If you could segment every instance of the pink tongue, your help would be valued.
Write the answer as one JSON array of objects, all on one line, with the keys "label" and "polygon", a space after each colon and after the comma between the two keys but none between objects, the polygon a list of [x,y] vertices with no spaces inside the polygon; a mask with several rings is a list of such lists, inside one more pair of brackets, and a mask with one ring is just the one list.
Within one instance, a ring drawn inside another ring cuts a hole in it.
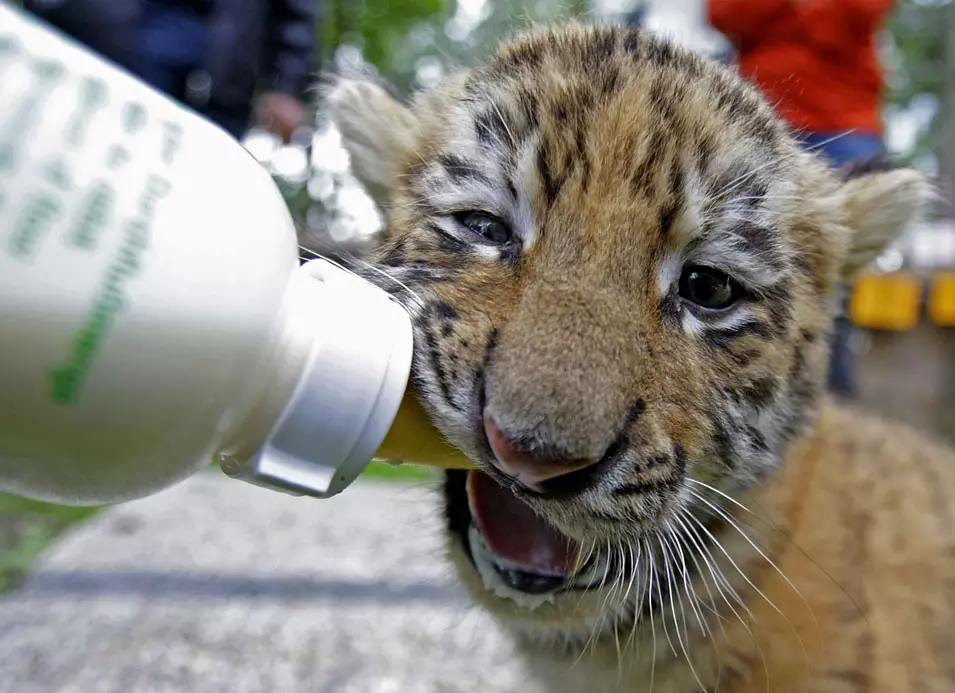
[{"label": "pink tongue", "polygon": [[487,475],[473,471],[468,474],[467,489],[472,513],[479,529],[489,548],[500,556],[536,572],[560,576],[569,575],[573,570],[578,551],[573,542],[539,518],[529,507]]}]

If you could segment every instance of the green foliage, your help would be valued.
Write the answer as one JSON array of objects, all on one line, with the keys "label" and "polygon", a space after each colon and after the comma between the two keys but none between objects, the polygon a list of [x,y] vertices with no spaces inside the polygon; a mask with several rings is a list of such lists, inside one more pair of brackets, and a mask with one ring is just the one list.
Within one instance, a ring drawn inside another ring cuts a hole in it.
[{"label": "green foliage", "polygon": [[453,0],[336,0],[328,3],[323,19],[322,44],[324,59],[329,60],[340,45],[349,44],[361,49],[364,59],[401,86],[408,86],[414,74],[415,62],[433,42],[435,34],[441,31],[443,20],[454,5]]},{"label": "green foliage", "polygon": [[945,16],[947,3],[904,0],[898,3],[896,11],[889,24],[889,30],[902,58],[891,86],[889,96],[892,101],[905,103],[921,93],[940,93],[943,87],[944,45],[946,30]]},{"label": "green foliage", "polygon": [[533,25],[591,16],[591,0],[536,0],[536,2],[523,2],[499,0],[488,0],[486,15],[464,38],[460,39],[443,34],[438,39],[441,52],[444,57],[453,56],[455,62],[470,64],[485,56],[496,47],[499,42],[517,31]]},{"label": "green foliage", "polygon": [[434,481],[437,477],[437,473],[434,471],[425,467],[406,464],[400,465],[394,465],[384,462],[376,461],[372,461],[365,470],[363,475],[367,477],[409,481]]},{"label": "green foliage", "polygon": [[0,592],[11,589],[19,585],[32,563],[45,548],[72,525],[97,513],[99,508],[63,506],[26,499],[11,495],[0,494]]},{"label": "green foliage", "polygon": [[[889,32],[896,55],[889,71],[889,87],[886,98],[894,109],[905,111],[917,101],[941,99],[945,91],[946,59],[946,43],[949,31],[951,0],[900,0],[887,28]],[[907,158],[916,160],[937,151],[943,115],[939,110],[927,128],[919,132],[913,151],[909,152]]]},{"label": "green foliage", "polygon": [[421,58],[436,58],[447,67],[457,63],[467,63],[517,28],[532,22],[541,22],[589,14],[591,0],[539,0],[529,3],[512,0],[488,0],[485,14],[471,26],[465,37],[450,36],[447,27],[459,6],[456,0],[335,0],[325,4],[320,36],[323,56],[327,63],[340,45],[353,45],[362,50],[363,58],[400,89],[407,90],[413,86],[416,65]]}]

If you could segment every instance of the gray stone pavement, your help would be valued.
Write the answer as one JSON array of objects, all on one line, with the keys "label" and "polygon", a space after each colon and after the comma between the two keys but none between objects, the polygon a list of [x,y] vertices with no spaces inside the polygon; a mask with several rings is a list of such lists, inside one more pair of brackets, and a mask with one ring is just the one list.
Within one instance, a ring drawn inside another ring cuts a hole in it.
[{"label": "gray stone pavement", "polygon": [[435,495],[426,483],[361,482],[328,502],[291,498],[228,479],[214,469],[162,494],[112,509],[63,538],[42,560],[23,589],[0,600],[0,692],[5,693],[404,693],[512,692],[539,693],[510,654],[510,643],[483,614],[470,607],[441,556]]}]

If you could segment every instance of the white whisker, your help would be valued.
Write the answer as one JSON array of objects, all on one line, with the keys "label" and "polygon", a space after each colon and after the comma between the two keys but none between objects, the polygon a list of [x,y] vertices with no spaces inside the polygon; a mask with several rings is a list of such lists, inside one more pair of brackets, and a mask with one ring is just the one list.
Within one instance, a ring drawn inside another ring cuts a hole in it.
[{"label": "white whisker", "polygon": [[753,177],[762,170],[772,165],[780,163],[778,159],[773,158],[766,162],[747,171],[728,183],[718,192],[714,195],[713,200],[720,200],[748,179]]},{"label": "white whisker", "polygon": [[[572,668],[576,666],[587,652],[596,647],[598,635],[604,623],[598,618],[594,622],[589,635],[580,653],[573,663]],[[606,586],[614,562],[613,558],[616,553],[622,549],[619,541],[614,550],[610,551],[608,545],[608,557],[605,563],[603,575],[597,588],[598,591],[603,590]],[[613,587],[605,594],[600,608],[598,614],[602,614],[606,613],[608,603],[613,591]]]},{"label": "white whisker", "polygon": [[[724,511],[711,503],[701,495],[691,490],[692,495],[709,507],[720,517],[732,526],[757,553],[766,561],[797,595],[803,603],[812,618],[817,630],[819,630],[819,625],[814,613],[802,594],[791,581],[761,549],[755,544],[744,530]],[[809,657],[801,636],[795,625],[764,593],[757,589],[757,591],[778,614],[788,623],[801,647],[805,659],[808,664]]]},{"label": "white whisker", "polygon": [[676,602],[675,595],[679,594],[674,582],[669,556],[670,551],[665,534],[661,533],[659,538],[664,560],[664,566],[667,578],[671,610],[676,637],[684,657],[697,683],[702,690],[706,688],[697,673],[687,648],[687,642],[689,642],[689,633],[687,628],[685,610],[681,600],[680,614],[684,629],[684,637],[680,633],[680,626],[677,616]]},{"label": "white whisker", "polygon": [[417,302],[419,309],[424,309],[426,304],[423,298],[404,283],[381,268],[375,265],[353,255],[349,254],[345,256],[351,261],[359,265],[384,277],[406,291],[408,295]]},{"label": "white whisker", "polygon": [[777,200],[800,201],[804,198],[799,196],[787,195],[759,195],[755,196],[742,196],[729,199],[726,204],[731,204],[738,201],[766,201]]},{"label": "white whisker", "polygon": [[[605,596],[600,612],[601,614],[605,614],[612,610],[612,605],[615,600],[618,590],[622,587],[623,583],[622,575],[619,570],[614,572],[610,588]],[[618,565],[621,565],[624,560],[624,545],[622,541],[618,541],[616,555],[619,561]],[[614,619],[612,623],[615,641],[617,636],[616,629],[616,620]],[[619,642],[616,643],[619,657]]]},{"label": "white whisker", "polygon": [[[381,275],[405,290],[410,298],[414,299],[417,303],[419,308],[423,309],[425,305],[424,300],[415,292],[406,285],[380,268],[357,257],[350,253],[342,253],[342,258],[346,259]],[[297,245],[299,249],[305,251],[313,256],[313,259],[322,259],[350,274],[365,281],[366,279],[352,269],[329,257],[301,245]]]},{"label": "white whisker", "polygon": [[[744,629],[750,636],[754,646],[761,659],[766,679],[767,691],[769,690],[769,670],[764,654],[754,631],[725,595],[727,591],[747,615],[751,624],[755,627],[756,623],[755,617],[745,602],[723,574],[708,547],[692,525],[688,525],[684,523],[695,543],[700,550],[701,556],[707,564],[721,598],[736,617]],[[683,516],[702,528],[704,527],[697,518],[687,511],[684,511]],[[710,535],[711,539],[723,550],[721,545]]]},{"label": "white whisker", "polygon": [[751,510],[729,495],[722,491],[704,482],[692,478],[688,476],[687,479],[688,482],[705,488],[721,496],[747,513],[753,514]]},{"label": "white whisker", "polygon": [[[726,639],[726,632],[722,622],[722,616],[716,609],[716,603],[704,573],[686,534],[685,524],[681,520],[680,514],[687,512],[686,508],[680,508],[674,518],[684,529],[682,533],[674,529],[671,535],[675,540],[680,551],[680,558],[683,566],[685,585],[688,598],[696,599],[701,607],[710,611],[716,618],[722,634]],[[690,585],[686,578],[688,570],[684,556],[684,547],[693,562],[696,572],[710,599],[709,606],[700,598],[695,590],[690,595]],[[709,643],[717,665],[716,680],[711,688],[718,692],[723,670],[723,663],[721,653],[714,638],[710,637]],[[712,636],[712,630],[709,626],[707,619],[703,617],[700,624],[705,636]],[[697,611],[700,616],[702,611]]]},{"label": "white whisker", "polygon": [[319,253],[307,247],[300,244],[297,244],[298,249],[304,252],[310,254],[313,258],[322,258],[323,256]]},{"label": "white whisker", "polygon": [[591,559],[596,548],[596,541],[592,539],[586,552],[579,552],[572,570],[572,574],[576,575],[588,564]]},{"label": "white whisker", "polygon": [[[725,595],[724,590],[728,591],[736,603],[747,615],[751,621],[755,621],[755,617],[745,602],[716,563],[716,559],[694,527],[689,527],[700,543],[701,548],[710,559],[715,569],[714,578],[718,578],[720,592]],[[699,519],[688,513],[684,516],[706,533],[710,540],[721,552],[743,577],[748,581],[747,577],[739,569],[718,540],[706,528]],[[745,621],[727,600],[727,604],[745,626]]]},{"label": "white whisker", "polygon": [[[685,593],[695,614],[702,633],[706,637],[710,636],[711,632],[699,605],[705,606],[691,586],[691,579],[686,561],[685,555],[688,551],[695,562],[692,552],[679,532],[668,522],[668,529],[673,547],[679,558]],[[700,568],[697,563],[697,571]]]},{"label": "white whisker", "polygon": [[670,599],[672,617],[678,641],[683,647],[683,641],[680,636],[680,622],[682,622],[685,636],[688,640],[689,634],[687,627],[685,607],[680,598],[680,621],[677,620],[677,614],[675,606],[675,597],[678,597],[680,593],[674,580],[673,570],[675,561],[671,561],[672,552],[669,544],[668,537],[666,533],[667,527],[664,527],[662,532],[657,535],[659,540],[664,562],[664,571],[667,579],[668,591]]},{"label": "white whisker", "polygon": [[[625,546],[629,552],[630,564],[634,567],[630,572],[630,578],[623,596],[621,600],[621,605],[625,610],[634,584],[636,573],[636,560],[632,543]],[[623,654],[617,634],[617,620],[615,619],[614,631],[617,650],[618,674],[618,684],[622,681],[623,675]],[[628,637],[625,643],[625,647],[629,649],[632,638]],[[631,629],[631,636],[635,630]]]},{"label": "white whisker", "polygon": [[[637,551],[635,557],[633,557],[633,547],[631,544],[631,554],[633,562],[633,567],[631,577],[630,587],[628,587],[628,596],[635,581],[641,592],[640,600],[634,600],[634,612],[630,632],[626,644],[628,650],[632,647],[633,641],[637,631],[642,606],[646,593],[646,580],[642,586],[637,579],[638,570],[640,566],[642,555],[642,544],[637,543],[636,547]],[[624,599],[624,607],[626,608],[627,599]]]},{"label": "white whisker", "polygon": [[495,111],[498,118],[507,133],[512,147],[516,148],[518,143],[497,103],[494,99],[490,99],[490,104]]},{"label": "white whisker", "polygon": [[695,491],[691,491],[692,495],[710,508],[733,527],[761,557],[765,560],[800,598],[809,611],[812,618],[816,621],[815,616],[801,592],[794,584],[766,554],[756,544],[742,528],[735,521],[730,515]]},{"label": "white whisker", "polygon": [[[661,576],[657,575],[657,580],[656,581],[658,601],[661,608],[661,624],[666,639],[674,656],[677,656],[677,651],[669,632],[667,625],[667,619],[665,613],[666,600],[663,595],[662,588],[662,581]],[[663,570],[666,570],[665,565]]]},{"label": "white whisker", "polygon": [[[685,541],[692,542],[693,546],[688,548],[690,556],[694,563],[698,573],[710,599],[710,606],[706,608],[717,617],[717,622],[725,638],[726,632],[723,623],[723,618],[716,605],[715,598],[706,579],[706,574],[700,565],[696,555],[699,552],[710,573],[716,587],[719,591],[720,587],[714,574],[714,568],[709,562],[701,547],[697,543],[689,528],[686,524],[681,515],[687,512],[686,509],[681,509],[680,513],[674,518],[684,531],[680,534]],[[725,594],[721,593],[721,597],[726,600]],[[696,547],[696,551],[692,550]]]},{"label": "white whisker", "polygon": [[[699,528],[705,532],[733,567],[750,587],[765,600],[767,604],[792,626],[788,618],[749,578],[739,567],[722,545],[699,520],[691,515],[690,518],[696,523]],[[769,673],[762,650],[759,644],[758,639],[754,633],[750,631],[753,635],[754,644],[763,660],[764,668],[767,678],[767,688],[769,684]],[[740,599],[739,603],[749,615],[751,621],[755,626],[756,622],[755,617],[746,605],[744,601]],[[808,662],[808,657],[801,639],[794,627],[797,639]]]},{"label": "white whisker", "polygon": [[[675,578],[676,560],[672,544],[670,540],[672,531],[671,526],[667,523],[660,534],[660,539],[661,547],[664,552],[664,562],[670,587],[671,605],[673,601],[675,592],[680,604],[680,613],[686,639],[689,641],[689,633],[686,616],[686,606],[680,596],[679,583]],[[674,621],[676,621],[676,615],[674,612]]]},{"label": "white whisker", "polygon": [[840,133],[807,148],[808,151],[817,151],[829,144],[845,137],[851,134],[856,130],[851,129],[850,130]]},{"label": "white whisker", "polygon": [[756,586],[739,566],[722,545],[704,525],[698,519],[690,517],[696,522],[700,529],[704,532],[727,559],[733,567],[750,587],[755,591],[781,616],[785,617],[782,611]]},{"label": "white whisker", "polygon": [[652,653],[649,692],[653,693],[655,680],[655,667],[657,659],[657,638],[654,617],[654,608],[652,592],[653,578],[655,571],[655,563],[648,537],[644,537],[644,546],[646,551],[648,568],[648,586],[647,590],[648,598],[648,608],[650,616],[650,620],[652,643]]}]

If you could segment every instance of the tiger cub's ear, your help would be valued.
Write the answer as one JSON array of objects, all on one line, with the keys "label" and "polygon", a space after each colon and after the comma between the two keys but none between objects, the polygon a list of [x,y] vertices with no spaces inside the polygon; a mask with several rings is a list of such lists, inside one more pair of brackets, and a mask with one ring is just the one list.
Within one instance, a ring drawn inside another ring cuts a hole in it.
[{"label": "tiger cub's ear", "polygon": [[919,220],[926,212],[936,193],[928,177],[917,170],[892,166],[884,162],[874,161],[847,168],[844,172],[845,180],[841,187],[842,203],[847,213],[847,222],[852,231],[852,237],[842,269],[842,278],[849,280],[875,260],[882,251],[902,234],[908,224]]},{"label": "tiger cub's ear", "polygon": [[386,208],[392,186],[406,157],[414,150],[419,124],[412,111],[381,87],[369,81],[357,79],[341,79],[334,82],[325,93],[329,114],[341,134],[344,146],[349,153],[354,173],[379,207]]}]

